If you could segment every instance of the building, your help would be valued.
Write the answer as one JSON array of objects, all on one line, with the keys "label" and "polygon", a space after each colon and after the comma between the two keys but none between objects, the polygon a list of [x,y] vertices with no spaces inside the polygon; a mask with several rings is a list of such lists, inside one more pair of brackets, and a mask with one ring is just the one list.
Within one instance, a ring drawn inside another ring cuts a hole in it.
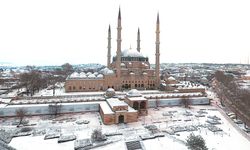
[{"label": "building", "polygon": [[[107,125],[121,123],[126,123],[137,122],[138,116],[142,116],[147,115],[148,111],[148,100],[141,95],[136,89],[132,89],[126,94],[125,99],[124,101],[117,98],[112,98],[114,97],[108,98],[105,100],[107,101],[100,104],[100,115],[103,121],[103,123]],[[110,94],[111,89],[106,90],[106,95]]]},{"label": "building", "polygon": [[157,15],[156,28],[156,48],[155,52],[156,60],[156,65],[155,69],[150,68],[149,59],[142,54],[140,46],[140,31],[138,28],[137,39],[137,50],[129,49],[121,51],[122,33],[121,12],[119,8],[118,18],[117,33],[117,45],[116,56],[113,57],[111,63],[111,30],[109,25],[108,34],[108,43],[107,64],[107,68],[102,69],[98,72],[83,72],[79,73],[75,72],[69,76],[66,80],[65,85],[65,91],[68,92],[93,91],[105,90],[109,88],[112,88],[116,90],[131,89],[158,89],[160,84],[160,27],[159,14]]}]

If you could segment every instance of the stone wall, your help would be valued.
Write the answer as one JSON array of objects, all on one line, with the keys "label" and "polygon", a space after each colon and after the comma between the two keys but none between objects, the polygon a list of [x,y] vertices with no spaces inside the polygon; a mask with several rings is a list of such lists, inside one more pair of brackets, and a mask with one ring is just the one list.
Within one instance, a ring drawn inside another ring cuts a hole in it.
[{"label": "stone wall", "polygon": [[[37,104],[35,105],[17,105],[7,106],[0,109],[0,117],[10,116],[14,116],[16,115],[15,113],[17,109],[23,108],[27,110],[29,115],[46,115],[51,114],[51,109],[50,111],[49,106],[50,104]],[[60,103],[56,105],[58,105],[60,105],[60,110],[58,111],[61,113],[65,113],[84,112],[98,112],[99,110],[99,103],[92,103],[85,102],[81,103],[72,103],[60,104]],[[55,104],[52,104],[50,105],[55,105]]]},{"label": "stone wall", "polygon": [[[177,106],[182,105],[182,99],[180,98],[171,98],[169,99],[149,99],[148,102],[148,107],[150,108],[154,108],[157,104],[159,107],[172,106]],[[209,104],[209,99],[206,97],[192,97],[194,98],[190,98],[189,100],[192,106],[193,105],[209,105],[210,103]]]}]

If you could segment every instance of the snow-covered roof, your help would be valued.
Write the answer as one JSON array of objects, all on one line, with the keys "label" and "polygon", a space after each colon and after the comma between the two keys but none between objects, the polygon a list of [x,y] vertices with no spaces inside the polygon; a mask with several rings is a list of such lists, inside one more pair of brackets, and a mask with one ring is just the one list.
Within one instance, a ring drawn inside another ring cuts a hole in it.
[{"label": "snow-covered roof", "polygon": [[112,108],[115,106],[128,106],[128,104],[123,101],[122,101],[117,98],[110,98],[106,100],[111,107]]},{"label": "snow-covered roof", "polygon": [[146,98],[142,97],[129,97],[129,100],[132,101],[143,101],[148,100]]},{"label": "snow-covered roof", "polygon": [[114,113],[110,107],[105,101],[104,103],[100,103],[100,107],[102,110],[104,114],[114,114]]},{"label": "snow-covered roof", "polygon": [[127,50],[123,50],[121,56],[124,57],[144,57],[142,53],[141,53],[136,50],[130,49],[125,49]]},{"label": "snow-covered roof", "polygon": [[136,89],[131,89],[126,95],[129,97],[139,97],[143,95]]}]

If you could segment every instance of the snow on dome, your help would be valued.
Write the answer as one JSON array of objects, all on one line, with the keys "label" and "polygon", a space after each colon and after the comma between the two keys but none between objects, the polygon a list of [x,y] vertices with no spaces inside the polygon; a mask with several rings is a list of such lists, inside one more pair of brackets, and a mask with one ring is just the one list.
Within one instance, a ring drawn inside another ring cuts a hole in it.
[{"label": "snow on dome", "polygon": [[120,64],[122,65],[120,66],[125,67],[125,64],[123,63]]},{"label": "snow on dome", "polygon": [[114,96],[115,94],[115,90],[112,88],[108,88],[105,93],[106,96],[110,98]]},{"label": "snow on dome", "polygon": [[135,73],[133,72],[128,73],[131,75],[135,75]]},{"label": "snow on dome", "polygon": [[142,96],[140,92],[136,89],[131,89],[126,95],[129,97],[138,97]]},{"label": "snow on dome", "polygon": [[95,72],[92,74],[97,75],[98,75],[98,72]]},{"label": "snow on dome", "polygon": [[87,77],[90,78],[94,78],[97,77],[93,74],[91,74]]},{"label": "snow on dome", "polygon": [[123,50],[121,56],[124,57],[144,57],[142,53],[138,52],[137,50],[127,49],[125,50]]},{"label": "snow on dome", "polygon": [[70,77],[71,78],[78,78],[79,76],[80,75],[76,72],[75,72],[71,74]]},{"label": "snow on dome", "polygon": [[109,75],[114,74],[114,71],[107,68],[105,68],[101,70],[98,72],[105,75]]},{"label": "snow on dome", "polygon": [[93,73],[89,72],[86,74],[88,76],[92,74]]},{"label": "snow on dome", "polygon": [[171,77],[168,78],[168,80],[173,81],[177,80],[175,78],[171,76]]},{"label": "snow on dome", "polygon": [[103,75],[101,74],[99,74],[98,73],[97,78],[103,78]]},{"label": "snow on dome", "polygon": [[86,78],[87,77],[85,73],[83,72],[82,71],[79,75],[80,78]]}]

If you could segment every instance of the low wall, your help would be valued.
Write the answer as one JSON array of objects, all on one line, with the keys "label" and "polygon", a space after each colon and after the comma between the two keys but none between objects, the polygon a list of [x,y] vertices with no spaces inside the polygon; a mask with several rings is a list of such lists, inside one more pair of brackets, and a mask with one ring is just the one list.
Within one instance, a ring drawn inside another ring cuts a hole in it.
[{"label": "low wall", "polygon": [[[157,105],[161,107],[170,106],[176,106],[183,105],[182,102],[182,98],[171,98],[167,99],[149,99],[148,103],[148,107],[151,108],[155,108],[156,106]],[[206,97],[194,97],[189,99],[191,105],[209,105],[210,103],[209,104],[209,99]],[[156,102],[157,101],[159,102]]]},{"label": "low wall", "polygon": [[[32,105],[12,105],[0,108],[0,117],[11,116],[16,116],[16,110],[23,108],[28,111],[28,115],[47,115],[52,114],[50,109],[49,106],[51,104],[36,104]],[[61,104],[60,110],[60,113],[64,113],[81,112],[91,112],[89,111],[95,112],[99,111],[99,103],[84,102],[82,103],[73,103]],[[59,103],[58,105],[60,105]]]},{"label": "low wall", "polygon": [[[24,108],[28,111],[28,115],[47,115],[52,114],[49,105],[54,105],[52,104],[28,104],[26,105],[9,105],[0,108],[0,117],[16,116],[16,110],[20,108]],[[100,101],[98,102],[89,102],[69,103],[61,103],[61,106],[60,113],[65,113],[84,112],[99,112],[99,107],[100,103],[105,103]],[[175,106],[182,105],[182,99],[180,98],[173,98],[169,99],[159,99],[157,100],[158,106],[162,107],[167,106]],[[189,99],[191,105],[208,105],[210,100],[206,97],[194,97]],[[156,99],[149,99],[148,104],[148,108],[152,108],[156,107]]]}]

